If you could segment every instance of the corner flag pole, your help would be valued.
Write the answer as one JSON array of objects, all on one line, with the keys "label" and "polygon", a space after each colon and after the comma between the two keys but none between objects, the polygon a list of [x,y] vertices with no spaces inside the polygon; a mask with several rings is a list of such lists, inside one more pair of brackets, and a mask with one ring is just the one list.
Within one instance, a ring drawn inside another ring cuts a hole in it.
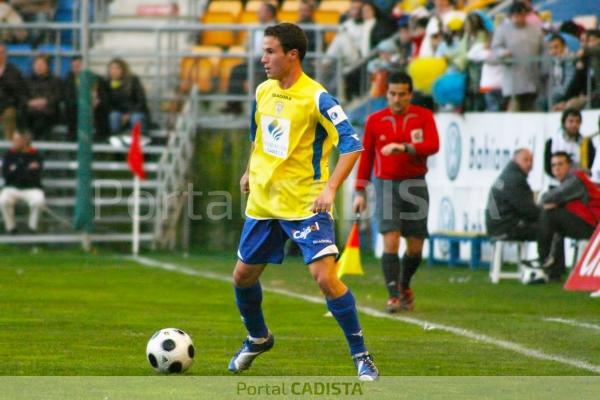
[{"label": "corner flag pole", "polygon": [[137,256],[139,252],[140,228],[140,179],[138,175],[134,173],[134,181],[133,179],[134,187],[133,193],[134,207],[133,215],[132,238],[132,255]]},{"label": "corner flag pole", "polygon": [[134,207],[132,219],[132,255],[138,255],[139,251],[140,231],[140,181],[145,178],[145,174],[143,166],[143,155],[140,142],[141,128],[141,123],[136,121],[131,133],[131,143],[127,158],[128,163],[133,175],[133,201]]}]

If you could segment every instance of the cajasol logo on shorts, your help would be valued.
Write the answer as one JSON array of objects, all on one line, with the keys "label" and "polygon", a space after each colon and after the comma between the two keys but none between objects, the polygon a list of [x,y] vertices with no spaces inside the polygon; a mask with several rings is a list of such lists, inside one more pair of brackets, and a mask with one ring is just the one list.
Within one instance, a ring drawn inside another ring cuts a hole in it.
[{"label": "cajasol logo on shorts", "polygon": [[311,232],[318,231],[320,230],[318,222],[313,223],[315,224],[306,227],[301,230],[297,230],[293,231],[292,235],[294,239],[306,239]]}]

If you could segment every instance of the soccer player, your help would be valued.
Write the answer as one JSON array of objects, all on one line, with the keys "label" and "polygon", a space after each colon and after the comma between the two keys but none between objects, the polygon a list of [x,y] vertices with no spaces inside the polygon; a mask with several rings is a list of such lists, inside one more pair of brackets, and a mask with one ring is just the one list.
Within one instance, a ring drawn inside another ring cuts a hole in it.
[{"label": "soccer player", "polygon": [[[229,363],[229,370],[236,373],[249,368],[255,358],[273,347],[274,337],[265,322],[261,308],[262,292],[259,278],[268,263],[282,264],[284,256],[284,243],[289,238],[298,245],[310,272],[326,297],[327,306],[342,329],[348,342],[351,355],[361,380],[376,380],[379,372],[366,348],[358,317],[353,294],[337,277],[335,269],[335,257],[339,254],[335,242],[333,221],[330,213],[338,187],[342,184],[358,158],[362,148],[360,141],[336,99],[326,92],[323,87],[304,73],[301,64],[306,52],[307,40],[303,31],[295,24],[284,23],[266,28],[263,43],[263,54],[261,60],[269,79],[258,86],[251,116],[250,138],[253,143],[249,164],[240,181],[241,191],[249,194],[246,212],[247,218],[242,231],[238,252],[238,259],[233,275],[236,302],[249,336]],[[328,158],[333,146],[337,146],[341,154],[333,173],[329,177]]]},{"label": "soccer player", "polygon": [[[366,185],[370,179],[373,166],[375,164],[375,175],[376,213],[379,223],[379,230],[383,235],[383,254],[381,260],[382,268],[389,297],[386,307],[387,312],[412,311],[414,307],[414,295],[410,287],[411,280],[421,262],[423,243],[428,234],[427,223],[429,197],[425,176],[427,169],[427,157],[436,153],[439,149],[439,140],[436,125],[430,110],[410,104],[412,96],[412,80],[406,73],[396,73],[389,76],[387,94],[388,107],[372,114],[368,117],[363,140],[364,150],[359,165],[356,184],[356,194],[353,207],[356,211],[364,212],[367,202],[365,192]],[[398,254],[401,235],[406,238],[407,249],[402,258],[402,266]]]}]

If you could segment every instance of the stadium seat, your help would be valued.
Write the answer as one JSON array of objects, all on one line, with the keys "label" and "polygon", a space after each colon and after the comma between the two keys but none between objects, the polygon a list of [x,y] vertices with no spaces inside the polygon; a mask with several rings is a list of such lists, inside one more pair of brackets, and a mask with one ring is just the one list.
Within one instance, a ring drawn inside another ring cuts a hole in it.
[{"label": "stadium seat", "polygon": [[296,11],[282,11],[284,10],[277,12],[277,19],[279,22],[283,22],[296,23],[298,20],[298,12]]},{"label": "stadium seat", "polygon": [[[340,14],[338,11],[326,10],[322,10],[320,9],[315,12],[314,18],[316,23],[320,24],[331,25],[338,25],[340,16]],[[332,41],[336,34],[336,31],[330,31],[325,33],[325,41],[328,45]]]},{"label": "stadium seat", "polygon": [[220,0],[218,1],[214,0],[209,3],[208,9],[208,13],[221,12],[229,13],[236,17],[239,15],[243,8],[242,1],[238,0]]},{"label": "stadium seat", "polygon": [[219,92],[227,92],[228,87],[229,83],[229,79],[233,68],[238,65],[244,62],[244,58],[239,56],[240,54],[244,54],[245,50],[243,46],[233,46],[229,48],[228,53],[223,54],[220,60],[218,69],[219,81]]},{"label": "stadium seat", "polygon": [[[234,32],[231,30],[204,30],[202,34],[201,44],[207,46],[230,46],[234,44]],[[202,24],[234,24],[236,21],[236,17],[228,12],[209,12],[204,15],[202,19]]]},{"label": "stadium seat", "polygon": [[340,14],[345,13],[350,7],[351,0],[324,0],[319,4],[318,10],[323,11],[333,11],[338,13],[338,18]]},{"label": "stadium seat", "polygon": [[[240,15],[238,19],[238,24],[242,25],[247,24],[258,24],[258,17],[256,13],[257,12],[243,11]],[[236,44],[241,45],[245,45],[247,33],[246,31],[238,31],[237,34]]]},{"label": "stadium seat", "polygon": [[300,5],[300,1],[298,0],[287,0],[282,4],[281,11],[288,11],[297,13],[299,9]]},{"label": "stadium seat", "polygon": [[213,91],[214,87],[214,79],[216,75],[216,70],[219,57],[222,52],[221,48],[217,46],[194,46],[192,52],[198,54],[198,56],[190,57],[184,57],[181,62],[180,77],[181,81],[187,81],[195,83],[201,93],[205,93]]},{"label": "stadium seat", "polygon": [[[32,56],[31,58],[32,47],[28,44],[9,44],[6,45],[9,61],[15,65],[21,72],[25,76],[30,76],[32,69]],[[26,54],[17,54],[19,53],[28,53]]]}]

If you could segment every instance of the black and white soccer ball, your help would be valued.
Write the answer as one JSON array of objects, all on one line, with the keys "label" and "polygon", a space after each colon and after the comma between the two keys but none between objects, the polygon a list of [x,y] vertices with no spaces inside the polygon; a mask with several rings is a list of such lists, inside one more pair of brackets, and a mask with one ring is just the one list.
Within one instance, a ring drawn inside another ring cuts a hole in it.
[{"label": "black and white soccer ball", "polygon": [[182,330],[174,328],[165,328],[154,333],[148,342],[146,350],[146,355],[149,362],[156,371],[162,373],[179,373],[183,372],[189,368],[193,362],[195,350],[191,337]]},{"label": "black and white soccer ball", "polygon": [[539,284],[544,284],[548,282],[549,278],[546,270],[540,264],[539,260],[521,260],[521,282],[526,285]]}]

